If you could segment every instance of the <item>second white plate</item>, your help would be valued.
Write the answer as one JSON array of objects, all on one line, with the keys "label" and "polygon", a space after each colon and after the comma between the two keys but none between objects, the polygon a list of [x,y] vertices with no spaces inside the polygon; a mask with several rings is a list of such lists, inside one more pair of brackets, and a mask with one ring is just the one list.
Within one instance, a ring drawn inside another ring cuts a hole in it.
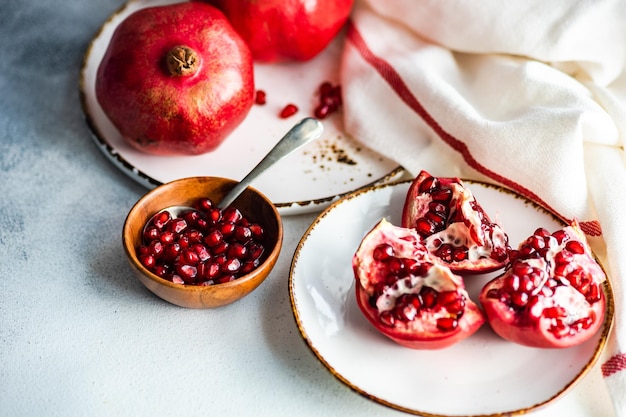
[{"label": "second white plate", "polygon": [[[343,39],[340,35],[322,53],[312,60],[304,63],[274,64],[255,64],[255,87],[267,93],[267,105],[254,105],[244,121],[217,150],[203,155],[183,157],[161,157],[145,154],[127,145],[101,108],[95,96],[95,81],[97,69],[115,29],[128,15],[141,8],[179,2],[181,0],[132,0],[109,18],[92,41],[85,57],[81,74],[80,91],[83,110],[97,145],[112,163],[135,180],[149,188],[183,177],[196,176],[219,176],[240,180],[252,169],[281,137],[301,118],[313,115],[317,89],[322,82],[327,81],[337,84],[339,79],[339,68]],[[397,164],[364,147],[344,132],[341,114],[337,113],[323,120],[325,131],[321,139],[307,146],[280,162],[255,182],[254,186],[268,196],[283,214],[319,211],[342,196],[364,186],[398,179],[404,172]],[[279,118],[278,113],[288,103],[296,104],[301,111],[287,119]]]},{"label": "second white plate", "polygon": [[[608,304],[606,321],[601,331],[589,341],[573,348],[559,350],[528,348],[500,339],[486,324],[475,334],[460,343],[446,349],[434,351],[416,351],[395,344],[375,330],[359,310],[355,300],[354,277],[351,264],[352,257],[365,234],[383,217],[398,225],[409,182],[376,187],[357,192],[336,203],[323,212],[304,235],[296,250],[290,272],[289,288],[294,316],[302,336],[315,355],[337,378],[356,391],[382,404],[411,413],[433,416],[489,416],[520,415],[549,403],[562,395],[587,373],[597,360],[606,342],[613,316],[613,297],[608,281],[604,287]],[[467,181],[468,185],[491,218],[498,221],[508,233],[513,247],[542,225],[552,231],[563,226],[554,217],[521,197],[503,189]],[[496,273],[466,277],[465,282],[470,295],[475,301],[482,286]]]}]

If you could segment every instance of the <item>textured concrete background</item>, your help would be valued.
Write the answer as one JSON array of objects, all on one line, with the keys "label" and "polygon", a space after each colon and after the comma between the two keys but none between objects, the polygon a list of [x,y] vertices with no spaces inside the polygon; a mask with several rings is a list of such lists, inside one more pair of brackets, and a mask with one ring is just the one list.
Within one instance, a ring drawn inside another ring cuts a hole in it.
[{"label": "textured concrete background", "polygon": [[[285,218],[285,248],[271,278],[244,302],[214,311],[195,311],[176,308],[156,298],[131,277],[120,242],[122,224],[130,207],[146,191],[112,165],[92,142],[80,108],[78,86],[81,62],[89,42],[106,18],[123,4],[121,0],[1,0],[0,9],[0,280],[0,416],[228,415],[369,416],[402,415],[359,396],[338,381],[314,358],[299,336],[290,308],[287,287],[289,262],[297,243],[314,215]],[[606,397],[582,401],[584,391],[601,381],[594,375],[561,402],[540,415],[607,416]]]}]

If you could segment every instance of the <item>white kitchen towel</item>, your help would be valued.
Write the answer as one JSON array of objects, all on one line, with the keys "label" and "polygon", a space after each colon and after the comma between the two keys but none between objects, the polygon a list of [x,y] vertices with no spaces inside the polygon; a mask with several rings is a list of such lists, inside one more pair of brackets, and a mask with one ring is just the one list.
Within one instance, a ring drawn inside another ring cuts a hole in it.
[{"label": "white kitchen towel", "polygon": [[435,175],[456,176],[501,184],[544,206],[564,219],[577,218],[611,278],[616,301],[615,324],[600,366],[618,417],[626,417],[626,165],[624,146],[626,135],[626,2],[622,0],[484,0],[477,2],[458,0],[358,0],[348,27],[341,65],[341,81],[344,97],[344,122],[347,132],[367,146],[398,162],[413,175],[424,169]]}]

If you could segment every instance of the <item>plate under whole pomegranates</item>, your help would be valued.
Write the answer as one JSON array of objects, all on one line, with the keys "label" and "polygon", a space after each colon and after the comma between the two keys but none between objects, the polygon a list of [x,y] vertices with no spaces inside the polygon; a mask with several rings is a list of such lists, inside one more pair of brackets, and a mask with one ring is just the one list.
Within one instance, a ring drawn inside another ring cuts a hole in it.
[{"label": "plate under whole pomegranates", "polygon": [[[603,351],[613,322],[614,300],[609,279],[604,281],[602,288],[606,301],[606,312],[600,330],[590,339],[575,346],[563,349],[552,349],[527,347],[502,339],[485,323],[476,333],[456,344],[442,349],[430,350],[409,349],[391,341],[370,324],[357,305],[352,258],[364,237],[382,218],[399,226],[410,181],[368,187],[355,192],[334,203],[318,216],[299,242],[292,261],[289,280],[290,299],[295,320],[302,337],[313,353],[334,376],[353,390],[379,403],[404,412],[434,416],[482,416],[523,415],[551,403],[566,393],[590,371]],[[516,246],[540,227],[555,231],[564,227],[564,223],[545,210],[511,191],[496,186],[470,181],[464,181],[485,210],[507,232],[512,246]],[[468,275],[463,279],[470,298],[477,301],[484,285],[503,271],[484,274]]]},{"label": "plate under whole pomegranates", "polygon": [[[319,99],[319,87],[325,82],[338,86],[342,38],[341,34],[320,54],[310,61],[294,63],[254,64],[255,89],[264,91],[266,101],[264,105],[255,104],[242,122],[217,149],[201,155],[189,156],[155,156],[135,149],[125,142],[120,133],[105,114],[96,97],[95,88],[97,71],[115,30],[124,19],[137,10],[150,6],[158,6],[181,2],[181,0],[131,0],[107,19],[91,42],[84,58],[80,81],[81,105],[94,140],[106,157],[120,170],[147,188],[151,188],[183,177],[202,176],[218,176],[241,180],[287,131],[302,118],[312,116]],[[341,108],[323,119],[325,131],[322,137],[279,162],[255,182],[255,187],[269,197],[283,215],[320,211],[342,196],[362,187],[399,179],[405,173],[397,164],[364,147],[343,131]],[[293,103],[299,110],[287,119],[280,117],[281,110]]]}]

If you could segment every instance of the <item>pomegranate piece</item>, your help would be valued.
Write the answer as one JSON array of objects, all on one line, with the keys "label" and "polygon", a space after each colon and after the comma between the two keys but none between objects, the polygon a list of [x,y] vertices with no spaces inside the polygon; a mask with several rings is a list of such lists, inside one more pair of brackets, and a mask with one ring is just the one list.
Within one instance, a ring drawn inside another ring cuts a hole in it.
[{"label": "pomegranate piece", "polygon": [[602,325],[606,308],[606,301],[601,286],[606,277],[603,270],[593,257],[584,235],[575,220],[571,225],[551,234],[541,227],[510,253],[511,260],[503,274],[486,284],[480,295],[480,301],[484,308],[491,326],[496,333],[505,339],[527,346],[546,348],[564,348],[580,344],[592,337]]},{"label": "pomegranate piece", "polygon": [[475,332],[486,321],[483,313],[469,297],[465,289],[462,278],[432,256],[421,242],[421,236],[414,230],[396,226],[382,219],[363,239],[352,260],[356,283],[357,303],[368,320],[383,334],[397,343],[413,349],[438,349],[447,347],[466,338]]},{"label": "pomegranate piece", "polygon": [[435,256],[457,273],[481,273],[493,271],[502,268],[508,260],[509,243],[508,236],[498,224],[491,221],[470,190],[457,178],[434,177],[423,170],[414,180],[408,191],[402,215],[402,226],[416,230],[430,253]]},{"label": "pomegranate piece", "polygon": [[260,265],[264,249],[263,241],[265,236],[263,227],[247,218],[237,208],[229,208],[223,211],[215,208],[211,200],[203,198],[196,201],[193,208],[175,218],[166,211],[155,217],[146,229],[141,246],[137,248],[140,262],[147,269],[162,278],[181,284],[206,286],[231,281],[251,272]]}]

